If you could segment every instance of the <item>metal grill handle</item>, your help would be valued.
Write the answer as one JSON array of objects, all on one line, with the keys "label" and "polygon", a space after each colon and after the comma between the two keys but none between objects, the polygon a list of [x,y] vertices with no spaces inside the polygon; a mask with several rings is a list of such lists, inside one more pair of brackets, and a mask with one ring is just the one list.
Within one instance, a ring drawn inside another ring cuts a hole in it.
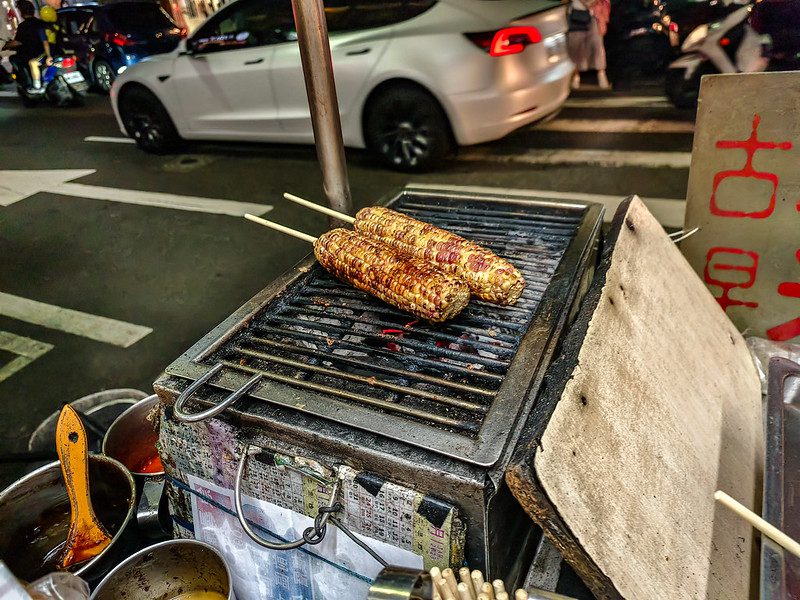
[{"label": "metal grill handle", "polygon": [[255,375],[248,380],[243,386],[233,392],[219,404],[199,413],[188,413],[183,411],[183,406],[193,393],[224,368],[223,363],[218,363],[207,372],[187,387],[179,396],[173,407],[173,414],[178,421],[188,423],[201,421],[215,416],[223,411],[239,399],[258,383],[262,377],[260,374]]},{"label": "metal grill handle", "polygon": [[242,481],[248,458],[252,454],[258,454],[260,449],[248,443],[242,454],[237,471],[234,488],[234,501],[237,517],[242,528],[251,539],[260,546],[273,550],[292,550],[307,544],[317,544],[323,540],[328,522],[332,513],[340,511],[342,506],[335,501],[339,490],[340,481],[337,477],[332,489],[329,506],[320,508],[313,527],[307,528],[303,533],[302,537],[296,540],[287,542],[272,542],[260,537],[245,519],[241,495]]}]

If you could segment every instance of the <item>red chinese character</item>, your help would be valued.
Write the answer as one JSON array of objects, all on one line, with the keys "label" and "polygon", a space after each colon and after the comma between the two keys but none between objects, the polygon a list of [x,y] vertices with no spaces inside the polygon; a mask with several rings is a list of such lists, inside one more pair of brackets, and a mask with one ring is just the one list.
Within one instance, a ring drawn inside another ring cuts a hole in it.
[{"label": "red chinese character", "polygon": [[[800,335],[800,316],[770,329],[767,332],[769,339],[776,341],[786,341]],[[778,293],[783,296],[800,299],[800,282],[784,282],[778,285]],[[800,262],[800,249],[798,249],[795,256],[798,262]]]},{"label": "red chinese character", "polygon": [[[729,306],[743,306],[751,308],[757,307],[758,303],[737,300],[730,298],[730,291],[735,288],[749,289],[755,283],[759,259],[758,253],[735,248],[723,247],[715,247],[708,250],[704,272],[704,280],[707,284],[722,288],[722,295],[716,298],[721,307],[726,311]],[[748,279],[743,282],[714,278],[723,276],[715,273],[715,277],[711,276],[711,271],[736,271],[748,274]],[[745,258],[749,264],[731,264],[733,260]],[[717,262],[712,264],[713,258],[730,261],[725,263]],[[729,257],[717,257],[718,254],[727,254]]]},{"label": "red chinese character", "polygon": [[[779,179],[777,174],[757,171],[752,166],[754,156],[757,150],[764,149],[773,149],[788,150],[792,148],[792,143],[788,141],[778,143],[759,141],[757,133],[761,118],[756,114],[753,119],[751,136],[746,140],[721,140],[716,142],[716,147],[720,149],[744,149],[747,155],[745,166],[739,170],[720,171],[714,177],[710,206],[711,213],[720,216],[739,218],[765,218],[772,214],[775,206]],[[762,210],[750,212],[723,209],[718,206],[716,195],[721,182],[729,177],[748,178],[767,181],[771,183],[773,188],[768,206]]]}]

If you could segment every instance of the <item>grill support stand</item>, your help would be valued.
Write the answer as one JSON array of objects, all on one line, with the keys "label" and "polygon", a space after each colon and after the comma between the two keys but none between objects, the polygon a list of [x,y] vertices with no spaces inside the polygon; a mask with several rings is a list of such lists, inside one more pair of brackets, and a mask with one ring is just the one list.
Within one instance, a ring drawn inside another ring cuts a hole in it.
[{"label": "grill support stand", "polygon": [[[336,92],[323,0],[292,0],[292,4],[305,82],[318,158],[322,169],[324,194],[331,209],[352,215],[352,202],[349,185],[338,103]],[[330,222],[332,227],[342,226],[343,222],[331,217]]]}]

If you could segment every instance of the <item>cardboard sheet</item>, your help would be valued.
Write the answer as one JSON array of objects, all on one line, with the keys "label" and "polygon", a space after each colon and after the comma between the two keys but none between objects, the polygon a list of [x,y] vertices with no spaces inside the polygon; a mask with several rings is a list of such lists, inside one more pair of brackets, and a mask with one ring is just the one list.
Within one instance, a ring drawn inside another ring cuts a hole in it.
[{"label": "cardboard sheet", "polygon": [[751,508],[759,495],[762,454],[761,400],[759,379],[742,337],[658,223],[637,197],[620,205],[609,240],[614,249],[606,254],[581,313],[547,382],[548,391],[540,401],[528,429],[533,442],[518,454],[506,478],[518,499],[599,598],[695,600],[743,600],[749,596],[753,536],[749,526],[713,501],[714,490],[723,489]]}]

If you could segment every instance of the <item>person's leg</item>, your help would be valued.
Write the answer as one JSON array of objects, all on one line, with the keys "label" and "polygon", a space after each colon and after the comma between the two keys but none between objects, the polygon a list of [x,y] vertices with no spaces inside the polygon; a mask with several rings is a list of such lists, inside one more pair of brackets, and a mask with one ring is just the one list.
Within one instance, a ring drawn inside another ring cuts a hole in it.
[{"label": "person's leg", "polygon": [[586,46],[586,32],[580,31],[568,31],[567,45],[568,55],[575,65],[576,69],[571,81],[571,85],[572,89],[579,89],[581,82],[581,78],[580,73],[588,69]]},{"label": "person's leg", "polygon": [[601,89],[610,89],[611,87],[609,80],[608,81],[606,70],[602,69],[597,71],[598,84]]},{"label": "person's leg", "polygon": [[602,89],[610,89],[610,85],[606,71],[606,55],[602,36],[600,34],[596,20],[593,19],[590,31],[591,45],[592,66],[597,72],[598,85]]},{"label": "person's leg", "polygon": [[42,86],[41,83],[41,76],[40,63],[42,59],[40,56],[29,61],[29,67],[34,91],[35,90],[40,90]]}]

